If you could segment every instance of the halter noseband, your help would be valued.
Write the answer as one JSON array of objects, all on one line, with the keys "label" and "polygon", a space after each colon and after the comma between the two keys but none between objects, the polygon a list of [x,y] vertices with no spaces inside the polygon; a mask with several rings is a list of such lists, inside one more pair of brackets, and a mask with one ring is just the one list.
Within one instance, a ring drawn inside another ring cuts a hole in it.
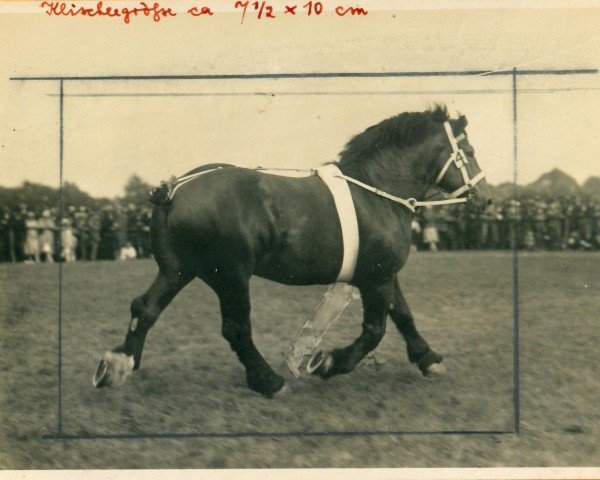
[{"label": "halter noseband", "polygon": [[472,178],[470,178],[465,165],[469,163],[466,155],[462,149],[458,147],[458,142],[466,138],[466,134],[464,132],[455,137],[449,122],[447,120],[444,124],[445,130],[452,149],[452,153],[436,178],[435,183],[439,185],[446,173],[450,165],[454,164],[456,168],[460,170],[464,181],[464,185],[449,194],[451,198],[456,198],[466,192],[471,190],[477,183],[485,177],[485,174],[481,171]]}]

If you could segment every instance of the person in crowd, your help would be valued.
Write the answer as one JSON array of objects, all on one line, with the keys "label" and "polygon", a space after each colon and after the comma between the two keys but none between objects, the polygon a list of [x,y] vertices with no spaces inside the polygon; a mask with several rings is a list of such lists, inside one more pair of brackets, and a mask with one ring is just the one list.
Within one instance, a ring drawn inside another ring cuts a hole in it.
[{"label": "person in crowd", "polygon": [[115,247],[115,257],[118,257],[121,250],[125,245],[128,239],[127,228],[127,211],[120,205],[117,202],[114,207],[114,217],[113,230],[114,228],[116,242]]},{"label": "person in crowd", "polygon": [[497,227],[498,225],[498,234],[499,238],[498,247],[500,249],[506,249],[510,248],[509,236],[509,232],[508,221],[506,212],[507,208],[507,203],[500,201],[495,202],[498,216]]},{"label": "person in crowd", "polygon": [[481,220],[478,213],[469,211],[464,208],[462,214],[465,219],[465,249],[480,249],[480,226]]},{"label": "person in crowd", "polygon": [[546,226],[547,218],[546,205],[544,201],[537,197],[533,205],[533,225],[534,239],[535,243],[534,248],[546,249],[548,245],[547,224]]},{"label": "person in crowd", "polygon": [[76,254],[77,259],[82,260],[87,260],[89,256],[89,238],[90,234],[89,230],[88,213],[85,206],[80,206],[74,213],[73,219],[72,219],[75,236],[77,241]]},{"label": "person in crowd", "polygon": [[75,218],[77,211],[77,207],[73,205],[68,205],[63,211],[63,218],[68,218],[73,222]]},{"label": "person in crowd", "polygon": [[447,219],[448,225],[448,232],[452,247],[453,250],[460,250],[464,249],[466,244],[465,233],[465,225],[466,227],[465,217],[461,205],[450,205],[448,208],[448,215]]},{"label": "person in crowd", "polygon": [[40,263],[40,240],[38,232],[40,225],[33,211],[27,211],[25,223],[26,229],[24,250],[25,264]]},{"label": "person in crowd", "polygon": [[10,209],[7,207],[3,207],[1,211],[0,222],[0,262],[8,262],[13,261],[11,255],[11,243],[10,220]]},{"label": "person in crowd", "polygon": [[411,228],[411,252],[417,252],[419,243],[420,244],[421,240],[420,236],[422,231],[419,222],[416,217],[412,219]]},{"label": "person in crowd", "polygon": [[68,262],[74,262],[76,259],[76,255],[77,239],[73,230],[72,221],[68,218],[62,218],[62,227],[60,232],[61,238],[61,243],[62,249],[61,256],[61,261]]},{"label": "person in crowd", "polygon": [[573,219],[573,225],[572,230],[577,231],[580,241],[583,233],[585,233],[586,228],[584,218],[586,214],[586,210],[584,202],[580,198],[576,198],[574,206]]},{"label": "person in crowd", "polygon": [[479,244],[481,248],[496,249],[500,246],[499,222],[503,219],[494,203],[490,204],[482,215],[480,223],[480,237]]},{"label": "person in crowd", "polygon": [[137,258],[137,253],[131,242],[127,241],[126,241],[123,247],[121,247],[118,258],[120,259],[118,260],[132,260]]},{"label": "person in crowd", "polygon": [[522,204],[521,208],[520,235],[520,241],[524,248],[533,249],[535,246],[534,220],[535,216],[535,201],[532,199],[525,199]]},{"label": "person in crowd", "polygon": [[438,249],[441,250],[451,250],[451,244],[449,232],[448,211],[447,206],[441,206],[437,208],[437,209],[435,222],[439,240]]},{"label": "person in crowd", "polygon": [[575,198],[569,197],[564,200],[566,201],[561,202],[562,208],[562,214],[563,218],[562,231],[561,248],[564,249],[568,248],[569,241],[571,233],[574,229],[576,230],[577,228],[574,224]]},{"label": "person in crowd", "polygon": [[143,208],[141,216],[141,241],[140,245],[141,253],[141,257],[146,258],[150,256],[152,252],[151,245],[151,238],[150,227],[152,215],[152,210],[149,208]]},{"label": "person in crowd", "polygon": [[98,256],[100,260],[114,260],[118,251],[118,242],[116,234],[115,225],[114,207],[110,205],[103,208],[101,220],[100,238],[100,242]]},{"label": "person in crowd", "polygon": [[136,250],[138,257],[139,258],[143,257],[142,235],[143,237],[142,212],[133,203],[127,206],[127,238]]},{"label": "person in crowd", "polygon": [[558,200],[553,200],[548,204],[547,213],[547,223],[546,228],[548,236],[548,249],[557,250],[561,248],[562,244],[563,233],[562,230],[564,222],[564,218],[562,206]]},{"label": "person in crowd", "polygon": [[596,249],[600,249],[600,201],[596,200],[593,205],[593,221],[594,223],[593,227],[594,233],[594,245]]},{"label": "person in crowd", "polygon": [[54,218],[52,218],[51,211],[48,209],[43,210],[41,218],[39,220],[40,238],[39,236],[40,245],[40,249],[44,262],[49,263],[54,263],[55,245],[55,233],[57,230]]},{"label": "person in crowd", "polygon": [[430,251],[437,251],[438,249],[439,237],[436,222],[436,217],[434,209],[431,207],[426,207],[423,211],[423,220],[424,224],[423,229],[423,241],[428,247]]},{"label": "person in crowd", "polygon": [[535,250],[537,246],[535,234],[533,230],[529,229],[526,233],[525,235],[524,242],[524,248],[527,250],[531,251]]},{"label": "person in crowd", "polygon": [[97,260],[98,256],[98,249],[101,239],[101,230],[102,224],[100,215],[98,211],[92,211],[89,215],[87,221],[87,226],[89,234],[89,259],[93,261]]},{"label": "person in crowd", "polygon": [[579,214],[579,233],[581,240],[587,243],[592,244],[593,240],[594,214],[594,207],[593,202],[589,201],[587,202],[582,202]]},{"label": "person in crowd", "polygon": [[25,259],[24,250],[26,235],[26,227],[25,223],[27,216],[27,207],[23,204],[14,207],[9,219],[9,236],[11,261],[16,262],[20,262]]},{"label": "person in crowd", "polygon": [[576,250],[593,250],[593,245],[589,242],[581,238],[581,237],[578,231],[573,231],[570,236],[567,244],[569,249]]}]

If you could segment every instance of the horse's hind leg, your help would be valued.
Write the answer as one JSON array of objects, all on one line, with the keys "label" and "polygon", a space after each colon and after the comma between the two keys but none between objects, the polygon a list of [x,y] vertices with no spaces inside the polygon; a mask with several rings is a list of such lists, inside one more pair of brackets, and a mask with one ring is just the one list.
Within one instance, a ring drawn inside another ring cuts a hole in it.
[{"label": "horse's hind leg", "polygon": [[181,289],[190,282],[194,275],[181,272],[174,269],[162,269],[148,290],[142,295],[131,302],[131,319],[125,342],[111,351],[105,353],[95,374],[93,382],[96,387],[121,385],[132,371],[139,368],[146,335],[161,313]]},{"label": "horse's hind leg", "polygon": [[222,334],[229,343],[231,348],[237,355],[246,370],[247,385],[253,390],[269,398],[273,396],[284,388],[284,378],[275,373],[257,349],[252,339],[250,316],[249,278],[240,278],[242,277],[218,281],[218,285],[210,282],[219,297],[222,317]]},{"label": "horse's hind leg", "polygon": [[421,336],[415,327],[413,317],[400,288],[397,278],[394,283],[394,297],[389,313],[396,326],[404,338],[407,344],[407,350],[409,359],[412,363],[416,364],[424,375],[430,375],[444,372],[442,364],[443,357],[432,350],[427,343]]},{"label": "horse's hind leg", "polygon": [[391,281],[386,283],[373,286],[360,287],[360,291],[363,302],[363,316],[362,333],[351,345],[342,349],[336,349],[328,354],[318,351],[311,359],[307,368],[310,373],[316,374],[326,379],[334,375],[351,372],[365,355],[375,349],[382,339],[385,332],[388,309],[393,297],[393,285]]}]

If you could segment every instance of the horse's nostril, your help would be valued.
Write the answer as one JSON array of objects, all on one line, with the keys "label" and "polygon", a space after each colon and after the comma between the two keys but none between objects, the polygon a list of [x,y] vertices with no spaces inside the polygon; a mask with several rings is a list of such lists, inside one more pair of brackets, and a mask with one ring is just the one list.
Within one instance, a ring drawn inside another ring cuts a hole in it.
[{"label": "horse's nostril", "polygon": [[493,204],[493,199],[491,198],[487,200],[486,205],[487,206],[489,206]]}]

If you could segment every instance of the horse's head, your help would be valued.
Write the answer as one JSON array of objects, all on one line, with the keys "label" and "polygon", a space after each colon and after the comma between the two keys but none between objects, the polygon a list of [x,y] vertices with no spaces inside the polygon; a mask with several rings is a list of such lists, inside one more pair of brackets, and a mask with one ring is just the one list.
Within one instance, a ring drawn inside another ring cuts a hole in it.
[{"label": "horse's head", "polygon": [[492,200],[491,192],[484,175],[477,163],[474,150],[465,131],[467,120],[464,115],[455,120],[448,120],[444,121],[438,137],[442,147],[431,168],[433,173],[432,178],[437,186],[454,198],[467,197],[467,207],[470,211],[482,213],[487,205],[491,204]]},{"label": "horse's head", "polygon": [[467,208],[472,211],[482,212],[491,201],[491,192],[478,165],[471,145],[464,130],[467,124],[466,118],[450,119],[445,107],[438,106],[425,112],[406,112],[390,118],[370,127],[350,140],[340,155],[338,165],[344,174],[400,197],[420,199],[425,193],[427,187],[435,185],[455,197],[464,197],[468,199]]}]

